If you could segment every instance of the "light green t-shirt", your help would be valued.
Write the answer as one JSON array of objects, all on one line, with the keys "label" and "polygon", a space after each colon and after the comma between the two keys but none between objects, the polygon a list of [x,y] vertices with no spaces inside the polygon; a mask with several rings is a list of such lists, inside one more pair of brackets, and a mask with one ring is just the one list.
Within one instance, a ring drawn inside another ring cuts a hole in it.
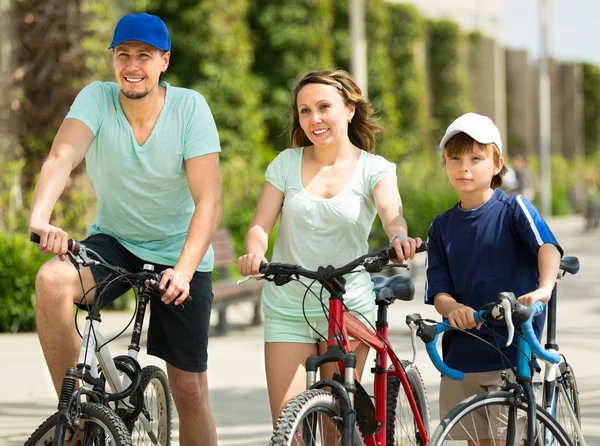
[{"label": "light green t-shirt", "polygon": [[[396,174],[396,166],[380,156],[362,151],[350,179],[339,194],[329,199],[316,198],[308,194],[303,187],[301,177],[302,147],[282,151],[267,168],[266,181],[284,193],[284,200],[281,212],[278,232],[271,261],[295,264],[315,271],[319,265],[339,267],[368,252],[368,238],[376,213],[373,189],[383,177]],[[303,319],[302,302],[307,287],[293,281],[279,287],[268,281],[263,288],[264,313],[268,317],[289,320]],[[359,311],[370,321],[375,307],[373,286],[368,273],[362,272],[347,275],[345,302],[350,309]],[[305,310],[307,317],[317,321],[326,319],[319,301],[310,292],[305,299]],[[317,282],[310,287],[318,296],[321,291],[321,286]],[[323,289],[324,303],[327,307],[329,293]],[[308,286],[312,282],[306,278],[302,280]]]},{"label": "light green t-shirt", "polygon": [[[86,155],[86,167],[94,186],[98,202],[96,219],[88,231],[88,235],[103,233],[114,237],[133,254],[144,260],[160,264],[175,265],[182,250],[195,207],[186,177],[185,160],[210,153],[220,152],[219,138],[212,114],[203,96],[192,90],[174,87],[164,82],[160,84],[166,87],[166,96],[163,108],[148,140],[141,146],[137,143],[132,129],[122,109],[119,97],[120,92],[117,83],[92,82],[79,93],[65,119],[70,118],[80,120],[93,132],[94,138]],[[197,269],[201,271],[211,271],[214,263],[213,251],[211,246]]]}]

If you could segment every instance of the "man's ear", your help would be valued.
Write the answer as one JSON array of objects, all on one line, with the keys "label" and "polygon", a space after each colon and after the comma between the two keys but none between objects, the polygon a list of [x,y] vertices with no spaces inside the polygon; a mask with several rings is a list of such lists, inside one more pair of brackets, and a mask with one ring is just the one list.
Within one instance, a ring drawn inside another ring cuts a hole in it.
[{"label": "man's ear", "polygon": [[162,55],[163,63],[162,73],[166,72],[167,69],[169,65],[170,57],[170,51],[167,51]]}]

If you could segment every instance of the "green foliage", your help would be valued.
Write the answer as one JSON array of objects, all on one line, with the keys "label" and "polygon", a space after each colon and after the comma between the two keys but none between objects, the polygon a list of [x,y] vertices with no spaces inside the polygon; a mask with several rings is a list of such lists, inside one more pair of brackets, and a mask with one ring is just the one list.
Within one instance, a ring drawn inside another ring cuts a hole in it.
[{"label": "green foliage", "polygon": [[5,159],[0,156],[0,233],[11,234],[22,229],[27,219],[27,211],[22,202],[23,196],[21,185],[21,177],[25,161],[24,159],[17,160]]},{"label": "green foliage", "polygon": [[[455,205],[459,200],[457,192],[450,185],[439,154],[432,151],[423,151],[405,156],[397,166],[398,183],[403,205],[403,214],[406,220],[410,236],[426,239],[430,225],[435,217]],[[387,237],[383,231],[379,219],[376,219],[375,227],[372,233],[370,243],[373,248],[379,248],[388,244]]]},{"label": "green foliage", "polygon": [[333,53],[335,67],[351,73],[351,61],[352,45],[349,24],[349,1],[334,1],[334,8],[333,37],[334,46]]},{"label": "green foliage", "polygon": [[288,147],[288,111],[291,101],[290,93],[298,77],[311,70],[326,70],[333,69],[333,48],[332,28],[334,19],[332,0],[297,0],[293,2],[286,0],[272,0],[268,2],[252,2],[249,11],[249,21],[254,45],[256,49],[253,71],[260,79],[260,88],[263,99],[262,109],[268,129],[267,139],[270,146],[278,150]]},{"label": "green foliage", "polygon": [[594,65],[588,64],[583,64],[583,106],[584,110],[583,114],[584,122],[584,137],[585,153],[587,157],[596,153],[600,153],[600,68]]},{"label": "green foliage", "polygon": [[402,114],[399,129],[401,138],[409,152],[419,151],[433,144],[428,137],[428,114],[426,91],[426,77],[424,59],[419,53],[420,47],[425,41],[425,24],[416,8],[412,5],[396,3],[387,3],[386,8],[392,24],[387,39],[388,48],[394,81],[392,90],[396,98],[398,108]]},{"label": "green foliage", "polygon": [[85,66],[93,76],[94,80],[107,81],[113,81],[114,77],[112,67],[112,53],[108,48],[109,44],[112,40],[113,31],[117,22],[127,11],[124,0],[87,0],[86,4],[88,16],[90,17],[86,27],[86,34],[81,43],[85,51]]},{"label": "green foliage", "polygon": [[206,98],[217,124],[222,149],[221,164],[223,187],[223,216],[222,225],[229,227],[236,242],[236,247],[241,247],[260,193],[264,169],[273,156],[265,144],[265,129],[264,120],[260,110],[261,100],[258,81],[251,71],[254,55],[246,18],[248,5],[246,0],[208,0],[192,3],[183,0],[167,3],[156,1],[139,1],[136,8],[161,16],[169,28],[172,39],[172,52],[169,69],[165,77],[168,82],[199,91]]},{"label": "green foliage", "polygon": [[379,136],[377,152],[393,162],[398,161],[405,150],[405,146],[399,134],[401,115],[394,93],[395,81],[393,74],[394,70],[390,56],[387,41],[392,26],[386,5],[385,0],[371,0],[366,8],[366,19],[368,66],[368,95],[376,112],[380,119],[378,123],[384,130],[384,134]]},{"label": "green foliage", "polygon": [[[593,170],[600,166],[598,162],[594,163],[593,159],[583,160],[577,160],[569,159],[554,153],[551,157],[551,191],[552,195],[551,206],[552,215],[558,216],[570,214],[581,210],[579,208],[582,204],[575,199],[576,192],[585,187],[585,179],[593,179]],[[540,172],[539,156],[528,156],[528,163],[529,167],[532,172]],[[538,183],[535,188],[537,193],[533,204],[539,209],[541,205],[541,191]]]},{"label": "green foliage", "polygon": [[465,47],[464,37],[457,23],[446,20],[430,20],[428,24],[428,68],[430,83],[430,90],[432,114],[432,128],[434,141],[440,141],[447,127],[454,119],[469,110],[469,102],[467,68],[467,57]]},{"label": "green foliage", "polygon": [[35,278],[38,269],[49,257],[42,256],[31,242],[26,234],[0,234],[0,332],[32,331],[35,327]]}]

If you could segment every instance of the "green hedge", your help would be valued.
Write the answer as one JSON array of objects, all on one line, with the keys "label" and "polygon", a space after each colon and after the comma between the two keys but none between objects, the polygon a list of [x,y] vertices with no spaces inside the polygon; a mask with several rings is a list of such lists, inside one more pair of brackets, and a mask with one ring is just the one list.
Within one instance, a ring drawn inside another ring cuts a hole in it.
[{"label": "green hedge", "polygon": [[50,257],[41,254],[31,242],[26,234],[15,234],[11,235],[1,234],[0,239],[0,332],[34,331],[35,327],[35,278],[39,267]]},{"label": "green hedge", "polygon": [[458,117],[469,110],[470,106],[467,67],[467,55],[465,37],[457,23],[446,20],[430,20],[428,24],[428,67],[432,114],[432,128],[434,141],[440,141],[448,125]]},{"label": "green hedge", "polygon": [[588,64],[583,64],[583,103],[584,111],[583,115],[584,121],[584,138],[585,152],[586,156],[592,156],[593,154],[600,153],[600,68],[594,65]]},{"label": "green hedge", "polygon": [[425,22],[414,5],[396,3],[387,3],[386,8],[392,24],[387,37],[387,43],[394,81],[392,91],[395,96],[398,109],[401,111],[399,131],[400,137],[409,153],[414,153],[432,145],[431,141],[428,136],[429,130],[428,107],[426,89],[426,71],[424,53],[424,44],[426,37]]}]

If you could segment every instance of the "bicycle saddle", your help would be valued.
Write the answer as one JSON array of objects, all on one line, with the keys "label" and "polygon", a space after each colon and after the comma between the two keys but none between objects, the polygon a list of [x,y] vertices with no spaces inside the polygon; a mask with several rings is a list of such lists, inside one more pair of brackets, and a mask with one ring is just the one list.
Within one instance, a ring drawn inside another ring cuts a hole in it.
[{"label": "bicycle saddle", "polygon": [[560,261],[560,269],[573,275],[577,274],[580,268],[580,264],[578,258],[573,256],[563,257]]},{"label": "bicycle saddle", "polygon": [[399,274],[388,278],[381,276],[372,276],[371,279],[375,285],[374,289],[376,296],[376,304],[379,305],[383,304],[387,305],[391,304],[396,300],[409,301],[413,300],[415,289],[412,280],[408,277]]}]

